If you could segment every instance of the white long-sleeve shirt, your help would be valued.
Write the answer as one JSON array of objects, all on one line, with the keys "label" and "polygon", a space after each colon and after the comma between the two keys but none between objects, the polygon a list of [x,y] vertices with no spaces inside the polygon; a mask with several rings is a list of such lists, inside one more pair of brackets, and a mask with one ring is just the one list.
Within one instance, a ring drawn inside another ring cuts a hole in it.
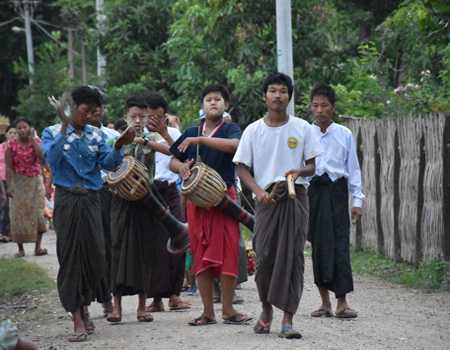
[{"label": "white long-sleeve shirt", "polygon": [[320,176],[326,173],[333,182],[342,177],[347,178],[349,190],[352,195],[352,207],[362,207],[363,200],[365,197],[362,191],[361,173],[356,151],[355,141],[351,131],[346,127],[333,122],[328,127],[324,134],[316,124],[312,124],[314,135],[320,140],[321,152],[316,158],[315,163],[315,175]]}]

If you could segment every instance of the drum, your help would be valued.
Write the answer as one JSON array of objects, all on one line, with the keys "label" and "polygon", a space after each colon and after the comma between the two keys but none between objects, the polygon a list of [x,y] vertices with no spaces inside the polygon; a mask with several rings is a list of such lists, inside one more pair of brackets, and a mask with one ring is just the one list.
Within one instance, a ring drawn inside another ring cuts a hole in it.
[{"label": "drum", "polygon": [[168,251],[173,254],[181,254],[189,248],[189,243],[187,225],[177,220],[171,213],[168,207],[163,204],[154,193],[147,176],[148,171],[146,166],[131,156],[125,156],[118,170],[109,173],[106,180],[109,187],[112,192],[122,198],[129,201],[139,201],[151,212],[157,217],[169,233],[170,238],[168,239],[167,246]]},{"label": "drum", "polygon": [[217,206],[224,199],[227,188],[225,183],[219,174],[215,170],[203,163],[198,163],[191,168],[191,176],[182,183],[181,192],[184,195],[196,205],[203,208],[209,208]]},{"label": "drum", "polygon": [[254,217],[233,200],[226,194],[227,188],[226,184],[221,177],[215,170],[203,163],[198,163],[191,168],[191,176],[182,183],[181,193],[184,195],[196,205],[199,207],[206,208],[216,207],[221,210],[227,215],[235,219],[253,231],[254,225]]},{"label": "drum", "polygon": [[146,196],[149,191],[150,184],[149,182],[146,168],[144,164],[138,161],[133,156],[125,156],[120,166],[116,171],[108,173],[106,180],[109,187],[112,192],[120,197],[129,201],[134,201],[142,199]]}]

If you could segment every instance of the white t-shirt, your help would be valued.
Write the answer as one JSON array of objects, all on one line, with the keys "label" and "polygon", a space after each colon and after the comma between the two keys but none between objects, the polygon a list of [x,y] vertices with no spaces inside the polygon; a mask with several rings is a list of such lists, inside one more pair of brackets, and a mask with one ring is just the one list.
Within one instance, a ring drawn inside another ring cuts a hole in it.
[{"label": "white t-shirt", "polygon": [[[264,118],[259,119],[248,126],[243,133],[237,150],[233,159],[234,164],[241,163],[253,169],[254,177],[257,185],[266,190],[272,183],[285,180],[285,173],[290,170],[299,168],[303,166],[305,161],[315,157],[320,154],[320,144],[317,138],[313,136],[312,126],[304,120],[290,115],[287,123],[278,127],[270,127],[264,122]],[[308,187],[308,181],[300,176],[295,182]]]},{"label": "white t-shirt", "polygon": [[[155,173],[154,180],[167,181],[172,183],[177,181],[179,175],[173,172],[169,169],[170,159],[171,161],[171,156],[159,152],[155,152]],[[174,142],[181,136],[181,132],[177,129],[172,127],[168,127],[168,132]]]}]

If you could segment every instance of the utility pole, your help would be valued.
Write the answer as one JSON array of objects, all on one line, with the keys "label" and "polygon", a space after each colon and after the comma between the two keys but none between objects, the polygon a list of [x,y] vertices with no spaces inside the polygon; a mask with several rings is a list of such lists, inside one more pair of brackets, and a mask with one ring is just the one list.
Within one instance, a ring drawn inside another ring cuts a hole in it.
[{"label": "utility pole", "polygon": [[68,49],[67,51],[69,68],[68,72],[70,80],[73,81],[75,77],[75,72],[74,51],[74,31],[72,28],[68,28]]},{"label": "utility pole", "polygon": [[19,12],[24,21],[25,25],[26,43],[27,55],[29,78],[29,85],[33,85],[34,63],[34,55],[32,35],[31,25],[31,21],[33,14],[34,7],[36,6],[39,1],[37,0],[15,0],[14,4],[16,8]]},{"label": "utility pole", "polygon": [[[104,0],[96,0],[96,9],[97,27],[98,31],[101,36],[104,35],[105,31],[105,25],[106,17],[104,13]],[[97,76],[99,77],[103,77],[104,75],[105,68],[106,64],[106,59],[104,55],[102,53],[98,44],[97,45]]]},{"label": "utility pole", "polygon": [[83,85],[87,84],[87,72],[86,53],[86,47],[84,33],[81,33],[80,37],[81,47],[81,63],[82,77],[82,81]]},{"label": "utility pole", "polygon": [[[294,82],[293,69],[293,60],[292,37],[291,3],[291,0],[276,0],[276,19],[277,41],[277,63],[278,71],[287,74]],[[288,113],[295,116],[294,103],[294,94],[288,107]]]},{"label": "utility pole", "polygon": [[63,24],[66,29],[67,27],[67,37],[68,41],[67,46],[68,70],[68,74],[71,81],[75,80],[76,70],[75,55],[81,55],[75,51],[76,39],[80,26],[79,19],[80,15],[77,11],[73,9],[69,9],[65,8],[61,14]]}]

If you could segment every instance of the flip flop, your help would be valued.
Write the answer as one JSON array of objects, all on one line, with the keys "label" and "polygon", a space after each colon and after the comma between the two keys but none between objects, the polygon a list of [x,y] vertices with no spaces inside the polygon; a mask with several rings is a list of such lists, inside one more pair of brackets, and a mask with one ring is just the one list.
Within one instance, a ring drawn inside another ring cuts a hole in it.
[{"label": "flip flop", "polygon": [[115,323],[120,323],[122,318],[121,315],[117,316],[114,316],[113,313],[109,313],[111,314],[108,314],[106,319],[107,319],[108,322]]},{"label": "flip flop", "polygon": [[191,326],[205,326],[210,325],[217,324],[217,321],[206,316],[202,315],[202,316],[196,318],[189,322],[187,323]]},{"label": "flip flop", "polygon": [[253,329],[255,334],[269,334],[270,332],[271,325],[271,321],[262,321],[264,320],[259,319]]},{"label": "flip flop", "polygon": [[334,314],[330,310],[322,308],[320,308],[316,310],[312,312],[311,312],[310,316],[313,317],[332,317],[333,315]]},{"label": "flip flop", "polygon": [[283,324],[281,330],[281,331],[278,336],[281,338],[290,339],[301,339],[302,337],[302,335],[297,331],[293,329],[292,325],[288,324]]},{"label": "flip flop", "polygon": [[178,303],[170,305],[169,303],[169,310],[171,311],[186,310],[191,308],[191,304],[187,302],[183,301],[179,301]]},{"label": "flip flop", "polygon": [[358,315],[356,311],[348,307],[340,311],[335,313],[335,317],[345,319],[356,318]]},{"label": "flip flop", "polygon": [[154,319],[150,312],[146,311],[144,312],[138,312],[137,314],[137,318],[138,322],[152,322]]},{"label": "flip flop", "polygon": [[82,332],[84,333],[75,333],[67,338],[67,341],[70,342],[83,342],[87,340],[88,338],[88,333],[86,332]]},{"label": "flip flop", "polygon": [[252,317],[249,317],[248,315],[240,313],[237,313],[227,318],[223,318],[223,322],[224,324],[235,325],[247,325],[250,320],[252,320]]},{"label": "flip flop", "polygon": [[38,250],[36,250],[34,255],[37,256],[43,256],[48,254],[48,253],[47,249],[42,249],[42,248]]},{"label": "flip flop", "polygon": [[151,303],[150,305],[145,308],[146,312],[151,312],[149,313],[158,312],[165,312],[164,305],[161,301],[161,303],[154,304],[156,303]]}]

